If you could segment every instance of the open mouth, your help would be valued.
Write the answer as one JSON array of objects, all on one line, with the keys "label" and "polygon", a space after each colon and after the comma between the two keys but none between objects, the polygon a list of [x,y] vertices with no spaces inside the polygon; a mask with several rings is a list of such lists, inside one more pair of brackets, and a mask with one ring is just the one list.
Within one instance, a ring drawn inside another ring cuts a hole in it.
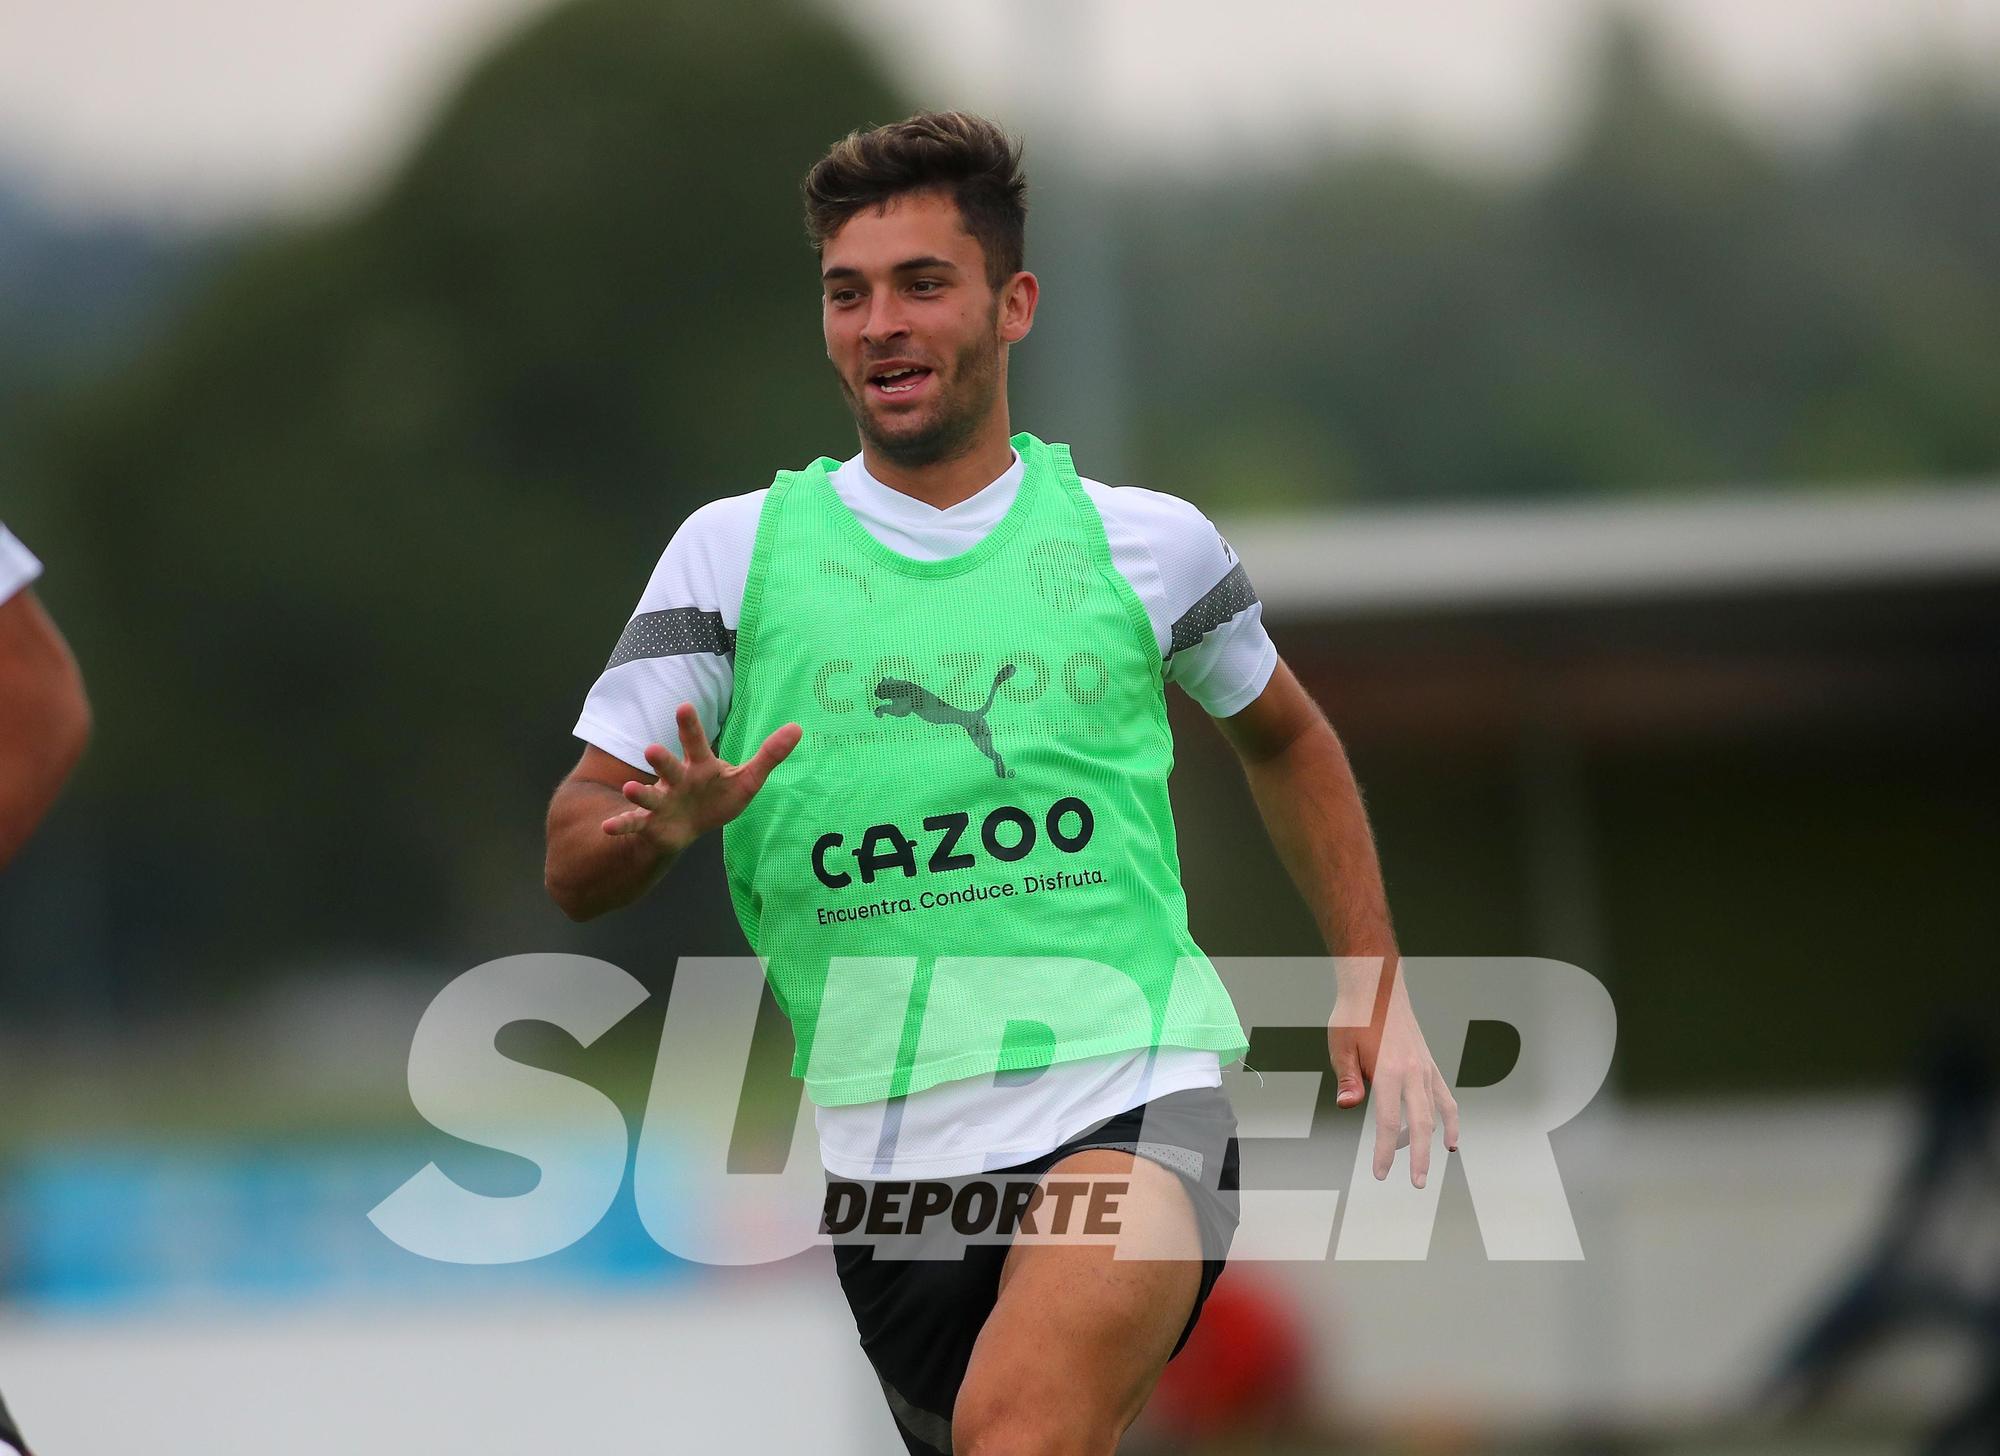
[{"label": "open mouth", "polygon": [[882,398],[891,400],[908,398],[923,392],[933,373],[928,367],[912,365],[896,365],[869,373],[868,385],[871,392]]}]

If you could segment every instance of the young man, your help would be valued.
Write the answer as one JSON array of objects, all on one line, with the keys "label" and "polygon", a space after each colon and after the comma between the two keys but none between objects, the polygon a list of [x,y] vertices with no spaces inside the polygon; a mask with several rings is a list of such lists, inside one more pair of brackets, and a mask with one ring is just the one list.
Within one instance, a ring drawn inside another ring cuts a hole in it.
[{"label": "young man", "polygon": [[[1008,355],[1034,323],[1039,283],[1022,267],[1025,205],[1018,146],[978,117],[927,113],[842,140],[806,178],[807,223],[819,253],[826,352],[859,434],[859,454],[779,474],[770,488],[703,506],[669,543],[575,730],[589,745],[549,809],[547,889],[575,919],[632,903],[699,834],[721,827],[733,902],[794,1030],[836,1208],[937,1180],[1055,1191],[1058,1179],[1116,1179],[1124,1258],[1099,1242],[963,1242],[954,1259],[888,1258],[867,1242],[836,1242],[836,1264],[868,1354],[910,1452],[1110,1452],[1193,1325],[1235,1230],[1236,1144],[1219,1068],[1246,1048],[1229,996],[1188,934],[1166,780],[1173,753],[1162,694],[1171,680],[1202,702],[1240,754],[1267,827],[1337,956],[1396,956],[1370,832],[1338,739],[1270,645],[1244,568],[1199,511],[1169,496],[1078,478],[1066,448],[1009,432]],[[1386,1176],[1406,1116],[1414,1180],[1424,1181],[1435,1119],[1454,1147],[1456,1111],[1395,977],[1342,970],[1330,1045],[1342,1106],[1376,1089],[1376,1176]]]}]

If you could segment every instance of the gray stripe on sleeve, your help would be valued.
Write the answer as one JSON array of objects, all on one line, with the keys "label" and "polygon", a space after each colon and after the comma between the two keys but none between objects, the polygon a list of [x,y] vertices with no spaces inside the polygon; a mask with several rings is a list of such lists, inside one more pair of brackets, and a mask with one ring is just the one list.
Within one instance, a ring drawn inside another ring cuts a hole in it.
[{"label": "gray stripe on sleeve", "polygon": [[1240,560],[1172,626],[1168,657],[1195,645],[1217,627],[1259,601]]},{"label": "gray stripe on sleeve", "polygon": [[689,606],[640,613],[629,621],[606,665],[606,671],[637,659],[694,654],[709,654],[734,657],[736,633],[723,625],[720,613]]}]

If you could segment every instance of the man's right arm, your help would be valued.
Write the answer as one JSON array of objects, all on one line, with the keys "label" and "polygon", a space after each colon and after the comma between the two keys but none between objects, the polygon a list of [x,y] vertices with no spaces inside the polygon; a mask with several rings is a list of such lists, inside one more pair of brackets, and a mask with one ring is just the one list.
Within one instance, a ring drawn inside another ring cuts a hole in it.
[{"label": "man's right arm", "polygon": [[734,636],[766,491],[761,490],[700,506],[673,534],[607,663],[586,698],[575,732],[589,746],[552,798],[548,816],[544,886],[571,919],[586,920],[636,901],[664,875],[686,843],[733,818],[786,751],[765,750],[741,767],[713,758],[707,732],[721,733],[733,694]]},{"label": "man's right arm", "polygon": [[655,743],[644,753],[657,778],[597,749],[590,749],[553,798],[549,818],[545,884],[558,905],[574,920],[584,920],[632,902],[645,892],[693,840],[734,820],[801,739],[801,726],[790,722],[772,732],[749,760],[737,766],[715,756],[694,705],[684,702],[674,715],[684,758]]},{"label": "man's right arm", "polygon": [[663,877],[677,856],[646,834],[611,835],[603,827],[606,821],[632,807],[622,791],[626,782],[656,783],[655,775],[630,765],[594,746],[586,746],[580,760],[556,790],[548,811],[545,886],[552,899],[571,920],[583,921],[634,902]]}]

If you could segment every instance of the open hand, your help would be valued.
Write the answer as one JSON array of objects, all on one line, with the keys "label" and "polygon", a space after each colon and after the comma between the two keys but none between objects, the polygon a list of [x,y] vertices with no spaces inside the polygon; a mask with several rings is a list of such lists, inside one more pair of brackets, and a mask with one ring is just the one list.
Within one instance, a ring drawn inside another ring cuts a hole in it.
[{"label": "open hand", "polygon": [[1331,1063],[1337,1078],[1337,1106],[1357,1107],[1372,1086],[1376,1133],[1372,1169],[1376,1180],[1387,1179],[1397,1148],[1407,1145],[1411,1149],[1410,1168],[1413,1186],[1424,1188],[1429,1169],[1433,1134],[1441,1121],[1447,1151],[1458,1150],[1458,1107],[1428,1048],[1411,1006],[1397,958],[1384,960],[1380,978],[1342,978],[1328,1032]]},{"label": "open hand", "polygon": [[664,854],[676,855],[701,834],[733,820],[802,738],[802,728],[796,723],[785,724],[770,734],[752,758],[736,766],[713,755],[698,714],[691,704],[682,703],[676,715],[684,758],[657,744],[648,746],[645,757],[658,778],[652,785],[630,780],[621,787],[625,798],[637,806],[603,820],[603,832],[614,836],[643,835]]}]

